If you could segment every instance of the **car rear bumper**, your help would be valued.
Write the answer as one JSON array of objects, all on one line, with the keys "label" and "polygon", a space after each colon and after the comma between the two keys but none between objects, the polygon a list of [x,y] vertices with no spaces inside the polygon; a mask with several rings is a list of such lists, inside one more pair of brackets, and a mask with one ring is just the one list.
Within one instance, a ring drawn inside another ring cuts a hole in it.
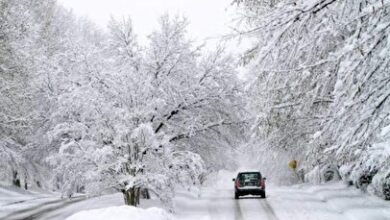
[{"label": "car rear bumper", "polygon": [[235,193],[241,195],[263,195],[265,193],[265,189],[257,187],[255,189],[254,187],[250,188],[246,188],[242,187],[243,188],[235,188]]}]

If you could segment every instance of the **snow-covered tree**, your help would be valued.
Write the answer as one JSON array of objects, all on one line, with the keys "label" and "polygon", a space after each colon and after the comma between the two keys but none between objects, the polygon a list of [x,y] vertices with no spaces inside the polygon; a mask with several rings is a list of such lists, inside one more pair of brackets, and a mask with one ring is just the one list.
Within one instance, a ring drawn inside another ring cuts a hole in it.
[{"label": "snow-covered tree", "polygon": [[41,113],[43,100],[40,84],[41,77],[45,75],[45,69],[46,65],[43,64],[45,49],[41,41],[45,32],[46,21],[51,20],[42,15],[50,15],[54,10],[55,5],[53,1],[46,1],[34,2],[19,0],[21,1],[11,1],[5,0],[0,2],[0,97],[0,140],[2,147],[0,151],[0,156],[2,160],[5,178],[10,177],[16,181],[23,181],[25,189],[30,185],[41,185],[44,171],[38,172],[41,166],[39,153],[33,150],[34,146],[32,139],[33,134],[39,129],[42,124],[43,120]]},{"label": "snow-covered tree", "polygon": [[179,184],[189,188],[200,186],[207,170],[226,167],[230,158],[234,156],[232,152],[241,142],[248,118],[244,117],[242,94],[235,69],[235,60],[226,54],[222,48],[206,52],[186,37],[187,20],[177,17],[162,16],[159,28],[150,35],[150,45],[140,46],[137,42],[130,18],[119,20],[112,19],[108,25],[108,32],[101,30],[88,20],[75,17],[71,12],[59,6],[52,0],[34,2],[22,0],[2,0],[0,10],[0,135],[1,177],[17,185],[35,186],[62,192],[64,196],[70,196],[75,192],[99,193],[114,189],[123,192],[126,204],[137,205],[141,191],[146,189],[158,197],[170,208],[175,189]]},{"label": "snow-covered tree", "polygon": [[[273,7],[249,4],[253,1],[239,2],[247,7],[260,7],[258,11],[253,8],[245,19],[249,25],[239,33],[257,37],[258,43],[244,55],[244,59],[252,76],[251,84],[253,93],[255,114],[259,116],[255,128],[263,142],[262,148],[283,149],[282,154],[291,154],[303,161],[308,172],[314,166],[324,167],[330,164],[337,166],[351,166],[362,170],[365,165],[359,161],[368,153],[371,146],[377,142],[377,134],[388,125],[389,104],[388,97],[389,86],[387,56],[389,49],[388,40],[389,5],[387,1],[281,1]],[[369,164],[367,170],[383,170],[385,166]]]}]

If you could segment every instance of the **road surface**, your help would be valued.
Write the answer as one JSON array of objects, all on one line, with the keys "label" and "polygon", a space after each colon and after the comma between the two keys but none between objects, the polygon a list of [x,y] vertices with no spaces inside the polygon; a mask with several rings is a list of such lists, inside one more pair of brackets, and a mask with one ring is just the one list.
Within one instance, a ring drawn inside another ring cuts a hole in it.
[{"label": "road surface", "polygon": [[187,219],[206,220],[210,219],[233,220],[260,219],[276,220],[277,218],[272,207],[267,200],[259,197],[252,197],[250,196],[242,197],[238,200],[233,199],[233,190],[221,189],[216,190],[212,189],[207,189],[202,192],[202,196],[198,198],[194,195],[184,192],[178,193],[176,200],[177,219]]},{"label": "road surface", "polygon": [[[27,220],[39,219],[41,218],[47,214],[64,208],[65,207],[74,204],[86,199],[85,197],[77,197],[79,198],[67,199],[60,199],[46,202],[38,204],[34,206],[23,209],[16,211],[4,216],[2,219],[11,220],[22,220],[20,219]],[[22,201],[18,203],[24,203],[29,201]]]},{"label": "road surface", "polygon": [[[268,190],[268,197],[265,199],[251,196],[243,197],[236,201],[233,197],[233,190],[230,188],[223,188],[213,187],[203,188],[201,192],[197,194],[184,191],[179,191],[174,199],[176,211],[174,215],[174,220],[277,220],[304,219],[317,220],[334,220],[343,219],[357,220],[361,219],[368,220],[390,220],[390,203],[375,197],[362,194],[361,192],[353,188],[348,188],[341,184],[317,186],[304,185],[292,187],[274,187],[270,186]],[[113,194],[100,197],[86,199],[81,197],[70,200],[54,200],[45,202],[40,205],[18,210],[0,218],[6,220],[22,219],[31,220],[35,219],[46,220],[62,220],[80,211],[115,206],[123,205],[123,201],[120,194]],[[143,207],[150,207],[159,205],[157,201],[153,200],[143,201]]]},{"label": "road surface", "polygon": [[265,199],[249,196],[235,200],[233,197],[234,194],[232,189],[204,189],[200,198],[188,193],[181,192],[177,195],[176,202],[177,215],[178,219],[193,220],[278,220],[289,220],[293,219],[306,220],[390,220],[390,202],[384,201],[376,197],[367,195],[362,193],[353,187],[347,187],[341,183],[318,186],[303,185],[291,187],[269,187],[268,192],[268,197]]}]

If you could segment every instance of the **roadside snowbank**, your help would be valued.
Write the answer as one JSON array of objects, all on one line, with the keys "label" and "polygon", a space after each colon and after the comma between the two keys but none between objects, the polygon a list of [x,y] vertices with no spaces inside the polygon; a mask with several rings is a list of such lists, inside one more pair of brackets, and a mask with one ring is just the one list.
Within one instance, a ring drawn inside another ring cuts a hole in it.
[{"label": "roadside snowbank", "polygon": [[329,220],[342,220],[346,219],[355,220],[390,220],[390,204],[377,197],[368,195],[353,187],[349,187],[341,182],[334,182],[320,185],[304,184],[271,188],[269,190],[267,201],[271,206],[275,212],[277,217],[282,220],[288,219]]},{"label": "roadside snowbank", "polygon": [[120,206],[116,207],[111,207],[100,209],[91,210],[79,212],[73,215],[65,220],[90,220],[88,219],[95,220],[130,220],[128,219],[135,220],[172,220],[171,216],[165,211],[159,208],[153,208],[145,209],[128,206]]}]

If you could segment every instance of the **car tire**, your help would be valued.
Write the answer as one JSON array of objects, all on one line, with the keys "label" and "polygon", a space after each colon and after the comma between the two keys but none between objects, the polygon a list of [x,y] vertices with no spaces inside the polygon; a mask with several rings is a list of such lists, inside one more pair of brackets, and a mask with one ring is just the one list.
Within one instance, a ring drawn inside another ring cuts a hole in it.
[{"label": "car tire", "polygon": [[261,192],[261,197],[264,198],[266,198],[266,193],[264,191],[262,194]]},{"label": "car tire", "polygon": [[235,193],[234,198],[234,199],[238,200],[236,199],[239,199],[239,194],[237,193]]}]

